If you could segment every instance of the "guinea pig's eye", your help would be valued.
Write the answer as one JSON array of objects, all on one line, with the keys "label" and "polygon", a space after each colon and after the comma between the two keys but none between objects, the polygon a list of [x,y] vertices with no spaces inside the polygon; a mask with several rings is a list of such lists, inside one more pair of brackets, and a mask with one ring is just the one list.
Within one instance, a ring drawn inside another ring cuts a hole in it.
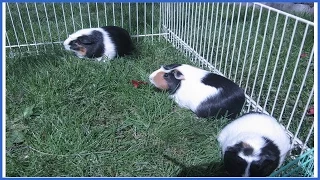
[{"label": "guinea pig's eye", "polygon": [[162,76],[164,77],[168,77],[168,73],[166,73]]}]

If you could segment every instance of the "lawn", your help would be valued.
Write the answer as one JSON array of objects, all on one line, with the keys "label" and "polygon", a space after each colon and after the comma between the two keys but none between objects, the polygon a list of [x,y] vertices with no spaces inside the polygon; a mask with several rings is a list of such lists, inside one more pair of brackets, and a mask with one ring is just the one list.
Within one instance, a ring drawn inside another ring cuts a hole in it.
[{"label": "lawn", "polygon": [[160,64],[175,63],[190,63],[168,43],[146,41],[137,46],[140,51],[132,57],[127,57],[104,63],[80,59],[66,52],[57,52],[53,55],[42,55],[7,60],[7,154],[7,176],[175,176],[179,174],[180,168],[164,157],[166,155],[177,160],[187,166],[209,163],[219,160],[220,156],[216,136],[219,131],[225,124],[226,120],[213,120],[197,119],[190,111],[179,108],[168,97],[168,93],[157,91],[150,85],[145,85],[135,89],[131,83],[132,79],[147,81],[149,73],[158,68]]}]

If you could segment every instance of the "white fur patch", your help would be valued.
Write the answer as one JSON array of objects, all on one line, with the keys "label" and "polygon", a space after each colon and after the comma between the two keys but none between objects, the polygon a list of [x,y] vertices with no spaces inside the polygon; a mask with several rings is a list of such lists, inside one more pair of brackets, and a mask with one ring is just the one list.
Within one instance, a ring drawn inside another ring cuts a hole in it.
[{"label": "white fur patch", "polygon": [[[281,127],[277,121],[272,117],[264,114],[252,113],[253,114],[248,114],[241,117],[235,120],[222,129],[218,137],[219,142],[223,152],[224,153],[227,147],[232,146],[242,141],[252,146],[254,150],[254,154],[258,154],[261,148],[265,147],[265,143],[261,137],[263,136],[273,141],[280,151],[280,157],[279,168],[283,162],[287,152],[290,150],[290,140],[283,127]],[[243,155],[243,159],[250,162],[255,158],[251,159],[249,157],[244,157]]]},{"label": "white fur patch", "polygon": [[[104,52],[104,57],[107,57],[108,59],[112,59],[116,57],[117,53],[115,45],[112,41],[108,32],[107,32],[101,28],[88,28],[86,29],[82,29],[70,35],[69,36],[64,42],[63,44],[66,50],[69,50],[75,52],[78,57],[82,58],[85,56],[83,56],[76,51],[70,49],[70,47],[69,43],[74,40],[75,40],[79,37],[85,35],[91,35],[94,30],[101,32],[103,36]],[[98,58],[96,59],[100,60],[103,58]]]},{"label": "white fur patch", "polygon": [[219,92],[219,90],[213,87],[204,84],[200,81],[190,80],[182,80],[181,83],[180,87],[174,94],[169,96],[171,98],[181,107],[185,108],[190,109],[193,111],[196,111],[197,107],[204,101],[208,98],[215,95]]}]

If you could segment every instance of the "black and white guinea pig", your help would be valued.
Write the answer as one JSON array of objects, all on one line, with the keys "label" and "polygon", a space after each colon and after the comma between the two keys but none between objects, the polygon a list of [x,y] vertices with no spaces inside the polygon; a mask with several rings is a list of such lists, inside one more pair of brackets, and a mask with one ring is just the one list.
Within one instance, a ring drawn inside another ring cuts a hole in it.
[{"label": "black and white guinea pig", "polygon": [[222,117],[235,118],[242,110],[245,100],[245,95],[243,90],[236,84],[230,80],[224,77],[202,69],[186,64],[171,64],[169,65],[161,66],[161,68],[151,73],[148,80],[156,87],[159,89],[168,91],[170,95],[169,97],[173,99],[180,107],[190,109],[199,117],[207,118],[208,117],[215,117],[219,118]]},{"label": "black and white guinea pig", "polygon": [[107,57],[108,59],[112,59],[118,56],[122,56],[130,54],[134,48],[131,38],[129,34],[125,29],[115,26],[106,26],[99,28],[92,28],[82,29],[72,34],[65,40],[63,44],[66,50],[73,51],[80,59],[85,57],[90,58],[94,58],[100,61],[103,57]]},{"label": "black and white guinea pig", "polygon": [[223,161],[227,172],[232,176],[241,177],[239,176],[248,177],[264,177],[270,175],[274,170],[282,165],[287,153],[290,149],[290,140],[284,129],[277,121],[277,120],[270,116],[262,113],[252,112],[241,116],[223,128],[218,137],[219,144],[222,149]]}]

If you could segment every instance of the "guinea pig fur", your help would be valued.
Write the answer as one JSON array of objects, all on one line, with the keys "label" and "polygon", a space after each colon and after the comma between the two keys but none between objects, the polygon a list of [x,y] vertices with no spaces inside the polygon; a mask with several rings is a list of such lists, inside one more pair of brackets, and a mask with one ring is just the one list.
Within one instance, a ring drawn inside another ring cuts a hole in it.
[{"label": "guinea pig fur", "polygon": [[276,168],[280,167],[284,160],[288,151],[290,150],[290,140],[284,129],[277,121],[277,120],[270,116],[262,113],[252,112],[241,116],[223,128],[218,137],[218,141],[222,150],[223,159],[226,170],[231,176],[258,177],[262,177],[270,175]]},{"label": "guinea pig fur", "polygon": [[172,64],[163,66],[149,75],[149,80],[153,85],[159,89],[168,91],[170,95],[168,96],[171,98],[181,107],[192,110],[198,117],[208,118],[206,117],[215,117],[219,118],[222,117],[235,118],[241,111],[245,101],[244,91],[236,84],[230,80],[224,77],[187,64]]},{"label": "guinea pig fur", "polygon": [[131,53],[134,48],[131,38],[129,34],[125,29],[115,26],[106,26],[99,28],[92,28],[82,29],[72,34],[65,40],[63,44],[66,50],[73,51],[80,59],[85,57],[90,58],[95,58],[100,61],[103,57],[107,57],[108,59],[112,59],[118,56],[123,56]]}]

